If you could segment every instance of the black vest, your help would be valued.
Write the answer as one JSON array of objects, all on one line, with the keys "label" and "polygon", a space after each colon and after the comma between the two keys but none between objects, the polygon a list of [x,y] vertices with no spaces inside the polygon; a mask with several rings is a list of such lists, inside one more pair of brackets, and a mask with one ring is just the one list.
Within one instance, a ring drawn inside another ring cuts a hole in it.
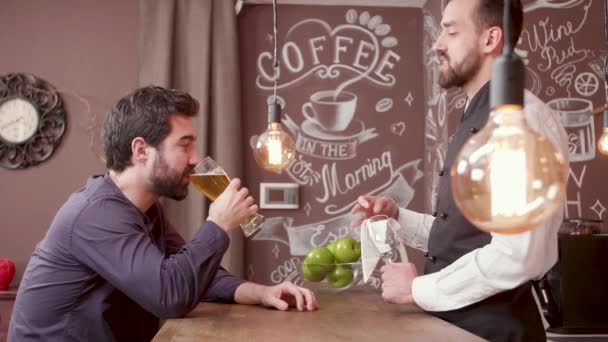
[{"label": "black vest", "polygon": [[[456,206],[451,191],[450,169],[461,148],[469,138],[485,125],[489,116],[489,81],[477,93],[470,102],[455,133],[451,138],[443,170],[439,172],[440,180],[437,195],[436,212],[432,213],[436,217],[430,232],[425,274],[434,273],[453,263],[462,256],[489,243],[491,239],[490,234],[479,230],[464,217]],[[491,341],[545,341],[546,337],[541,318],[531,293],[530,284],[526,283],[520,287],[497,294],[482,301],[457,310],[431,313],[466,330]]]}]

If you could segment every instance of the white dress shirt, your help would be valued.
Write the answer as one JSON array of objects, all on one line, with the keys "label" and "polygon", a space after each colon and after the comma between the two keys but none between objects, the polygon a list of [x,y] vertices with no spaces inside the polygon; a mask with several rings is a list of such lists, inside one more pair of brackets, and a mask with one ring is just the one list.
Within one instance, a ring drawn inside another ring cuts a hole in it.
[{"label": "white dress shirt", "polygon": [[[423,309],[429,311],[444,311],[458,309],[483,300],[500,292],[514,288],[530,280],[540,278],[557,262],[557,233],[563,219],[563,210],[558,210],[546,224],[531,231],[510,235],[491,233],[491,240],[489,244],[465,254],[454,262],[440,271],[415,278],[412,285],[412,294],[415,302]],[[559,116],[548,108],[544,103],[533,94],[526,90],[525,95],[525,117],[530,127],[546,136],[554,145],[560,149],[567,162],[568,159],[568,139]],[[430,215],[417,213],[400,207],[398,219],[401,226],[398,234],[402,241],[412,247],[427,252],[430,229],[435,218]]]}]

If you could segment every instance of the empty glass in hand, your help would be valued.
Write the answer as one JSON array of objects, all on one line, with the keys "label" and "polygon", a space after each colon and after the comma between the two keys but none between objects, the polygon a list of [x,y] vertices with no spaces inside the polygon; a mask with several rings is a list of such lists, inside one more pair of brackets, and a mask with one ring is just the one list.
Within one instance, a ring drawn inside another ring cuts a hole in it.
[{"label": "empty glass in hand", "polygon": [[366,220],[362,224],[361,229],[366,229],[372,242],[378,254],[386,265],[398,260],[401,262],[408,262],[406,253],[404,248],[398,239],[395,232],[396,232],[399,226],[397,221],[385,215],[375,215]]}]

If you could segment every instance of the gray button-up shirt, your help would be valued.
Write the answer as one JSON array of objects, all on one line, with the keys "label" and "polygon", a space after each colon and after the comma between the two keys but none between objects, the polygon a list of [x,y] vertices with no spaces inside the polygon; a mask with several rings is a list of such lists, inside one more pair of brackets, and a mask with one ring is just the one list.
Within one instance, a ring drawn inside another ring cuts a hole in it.
[{"label": "gray button-up shirt", "polygon": [[85,187],[71,196],[56,215],[45,237],[37,246],[30,260],[19,288],[9,328],[8,341],[129,341],[150,340],[158,329],[158,318],[180,317],[188,313],[202,300],[214,300],[233,301],[235,289],[244,281],[221,269],[220,262],[229,244],[228,235],[213,222],[205,221],[190,243],[186,243],[164,216],[161,205],[157,202],[144,214],[130,202],[107,176],[89,178]]}]

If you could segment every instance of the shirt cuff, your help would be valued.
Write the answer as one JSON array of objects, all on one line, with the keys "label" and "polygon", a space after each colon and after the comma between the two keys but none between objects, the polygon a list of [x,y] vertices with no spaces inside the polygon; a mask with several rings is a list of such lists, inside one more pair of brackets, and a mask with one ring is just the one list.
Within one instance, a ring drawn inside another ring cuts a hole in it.
[{"label": "shirt cuff", "polygon": [[245,280],[237,277],[231,274],[220,267],[211,286],[203,298],[203,301],[208,301],[224,303],[235,303],[234,296],[237,289],[240,285],[246,282]]},{"label": "shirt cuff", "polygon": [[400,225],[404,227],[413,226],[417,225],[420,220],[420,216],[423,214],[407,209],[403,208],[399,208],[398,212],[399,212],[397,221],[401,224]]},{"label": "shirt cuff", "polygon": [[235,293],[238,287],[243,284],[247,282],[246,280],[240,278],[234,277],[227,286],[226,291],[229,295],[227,297],[229,302],[235,304],[233,303],[236,303],[234,296],[235,298]]},{"label": "shirt cuff", "polygon": [[416,304],[421,308],[426,311],[439,311],[437,303],[437,289],[436,285],[438,273],[431,273],[431,274],[415,277],[412,283],[412,296]]},{"label": "shirt cuff", "polygon": [[460,270],[449,275],[444,274],[443,270],[438,272],[416,277],[412,283],[412,297],[417,305],[426,311],[437,312],[454,310],[459,309],[482,300],[496,293],[470,275],[463,274],[464,270]]},{"label": "shirt cuff", "polygon": [[[411,247],[419,250],[425,252],[428,250],[428,230],[432,224],[433,221],[426,218],[426,215],[417,212],[402,208],[399,208],[399,214],[398,219],[399,227],[396,233],[399,239]],[[428,228],[424,226],[428,224]]]}]

